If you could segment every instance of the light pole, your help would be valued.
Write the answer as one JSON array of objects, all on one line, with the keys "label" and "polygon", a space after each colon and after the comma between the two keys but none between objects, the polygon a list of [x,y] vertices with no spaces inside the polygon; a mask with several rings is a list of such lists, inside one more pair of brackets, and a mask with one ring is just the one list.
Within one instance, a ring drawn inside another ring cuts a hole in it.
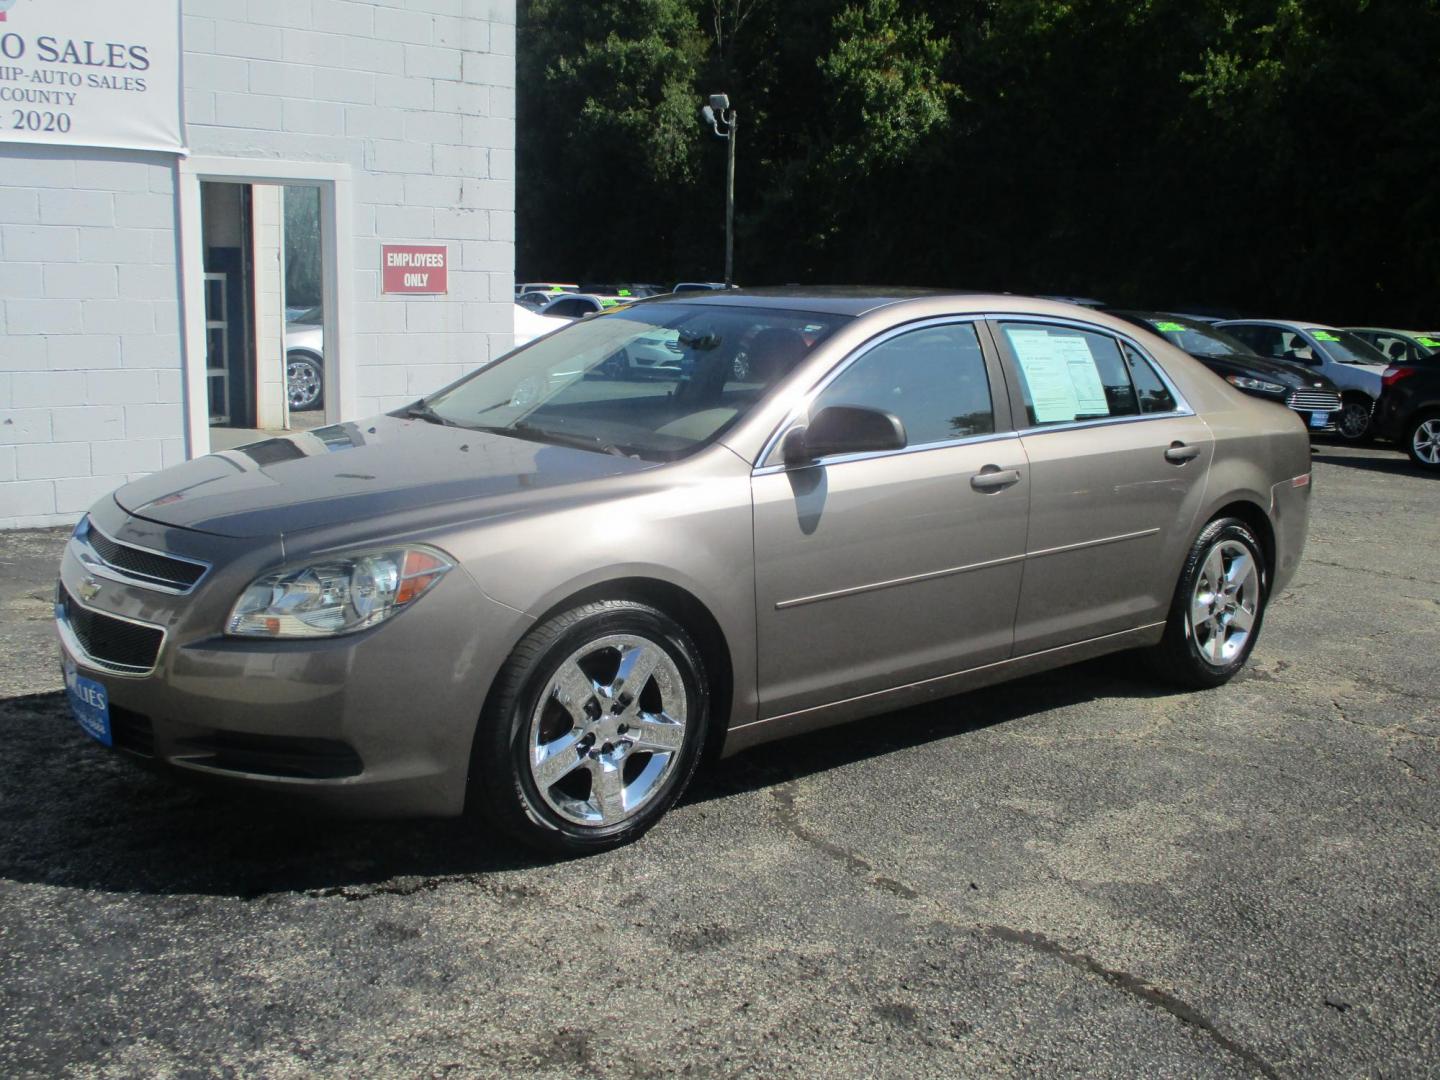
[{"label": "light pole", "polygon": [[727,288],[733,286],[733,229],[737,115],[726,94],[712,94],[701,111],[703,117],[717,136],[727,140],[726,207],[726,235],[724,280]]}]

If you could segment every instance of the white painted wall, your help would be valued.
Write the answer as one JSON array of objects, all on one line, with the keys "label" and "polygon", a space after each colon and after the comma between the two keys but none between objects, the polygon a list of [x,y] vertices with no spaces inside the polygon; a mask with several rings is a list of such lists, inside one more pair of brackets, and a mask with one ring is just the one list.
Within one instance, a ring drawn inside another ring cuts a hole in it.
[{"label": "white painted wall", "polygon": [[[355,333],[356,416],[401,405],[511,347],[514,228],[514,0],[184,0],[187,135],[193,152],[207,157],[347,163],[355,181],[351,229],[355,265],[347,268],[355,303],[339,313]],[[185,448],[175,158],[168,155],[0,145],[0,528],[70,523],[96,499],[128,479],[184,459]],[[382,297],[379,292],[380,244],[405,241],[449,244],[451,265],[448,297]]]}]

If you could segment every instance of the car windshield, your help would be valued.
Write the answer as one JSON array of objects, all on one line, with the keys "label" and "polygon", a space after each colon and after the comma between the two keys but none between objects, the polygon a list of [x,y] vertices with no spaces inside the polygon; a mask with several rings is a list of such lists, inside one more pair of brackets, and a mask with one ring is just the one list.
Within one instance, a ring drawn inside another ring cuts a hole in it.
[{"label": "car windshield", "polygon": [[1344,330],[1323,328],[1306,328],[1306,333],[1319,342],[1332,359],[1338,363],[1386,366],[1388,362],[1384,355],[1352,333]]},{"label": "car windshield", "polygon": [[435,422],[655,461],[676,460],[710,443],[732,427],[847,317],[791,311],[666,303],[642,305],[587,318],[522,348],[410,408],[408,413]]},{"label": "car windshield", "polygon": [[1207,356],[1252,355],[1253,351],[1239,340],[1207,324],[1177,316],[1145,316],[1144,321],[1173,344],[1188,353]]}]

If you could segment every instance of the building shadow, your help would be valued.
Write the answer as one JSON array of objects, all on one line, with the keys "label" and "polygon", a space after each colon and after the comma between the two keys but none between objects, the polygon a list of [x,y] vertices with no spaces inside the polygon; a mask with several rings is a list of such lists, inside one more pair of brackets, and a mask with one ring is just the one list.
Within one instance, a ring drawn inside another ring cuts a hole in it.
[{"label": "building shadow", "polygon": [[[192,784],[176,773],[147,770],[122,754],[104,750],[79,731],[60,692],[0,700],[0,737],[9,758],[0,785],[0,880],[119,893],[215,895],[251,899],[286,891],[356,898],[382,893],[412,893],[455,879],[481,881],[556,862],[497,838],[470,819],[387,821],[338,819],[254,793]],[[703,768],[684,801],[702,804],[938,740],[954,738],[1022,716],[1101,698],[1162,696],[1168,690],[1127,678],[1123,662],[1105,659],[752,749]]]},{"label": "building shadow", "polygon": [[1394,475],[1404,475],[1433,480],[1440,479],[1440,469],[1424,469],[1414,464],[1409,457],[1402,452],[1380,456],[1369,455],[1359,456],[1319,453],[1312,453],[1312,461],[1332,465],[1367,471],[1379,472]]}]

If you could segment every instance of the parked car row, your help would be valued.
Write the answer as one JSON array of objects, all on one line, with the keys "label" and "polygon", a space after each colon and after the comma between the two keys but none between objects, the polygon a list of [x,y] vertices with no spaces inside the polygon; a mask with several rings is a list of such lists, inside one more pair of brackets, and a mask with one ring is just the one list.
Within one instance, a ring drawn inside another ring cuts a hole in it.
[{"label": "parked car row", "polygon": [[1395,440],[1423,467],[1440,467],[1440,408],[1434,386],[1440,375],[1440,331],[1418,331],[1376,327],[1339,327],[1308,321],[1247,318],[1225,318],[1189,313],[1123,310],[1088,297],[1046,297],[1102,311],[1155,332],[1187,352],[1233,386],[1250,395],[1282,403],[1300,414],[1312,431],[1332,433],[1351,443],[1374,437]]}]

